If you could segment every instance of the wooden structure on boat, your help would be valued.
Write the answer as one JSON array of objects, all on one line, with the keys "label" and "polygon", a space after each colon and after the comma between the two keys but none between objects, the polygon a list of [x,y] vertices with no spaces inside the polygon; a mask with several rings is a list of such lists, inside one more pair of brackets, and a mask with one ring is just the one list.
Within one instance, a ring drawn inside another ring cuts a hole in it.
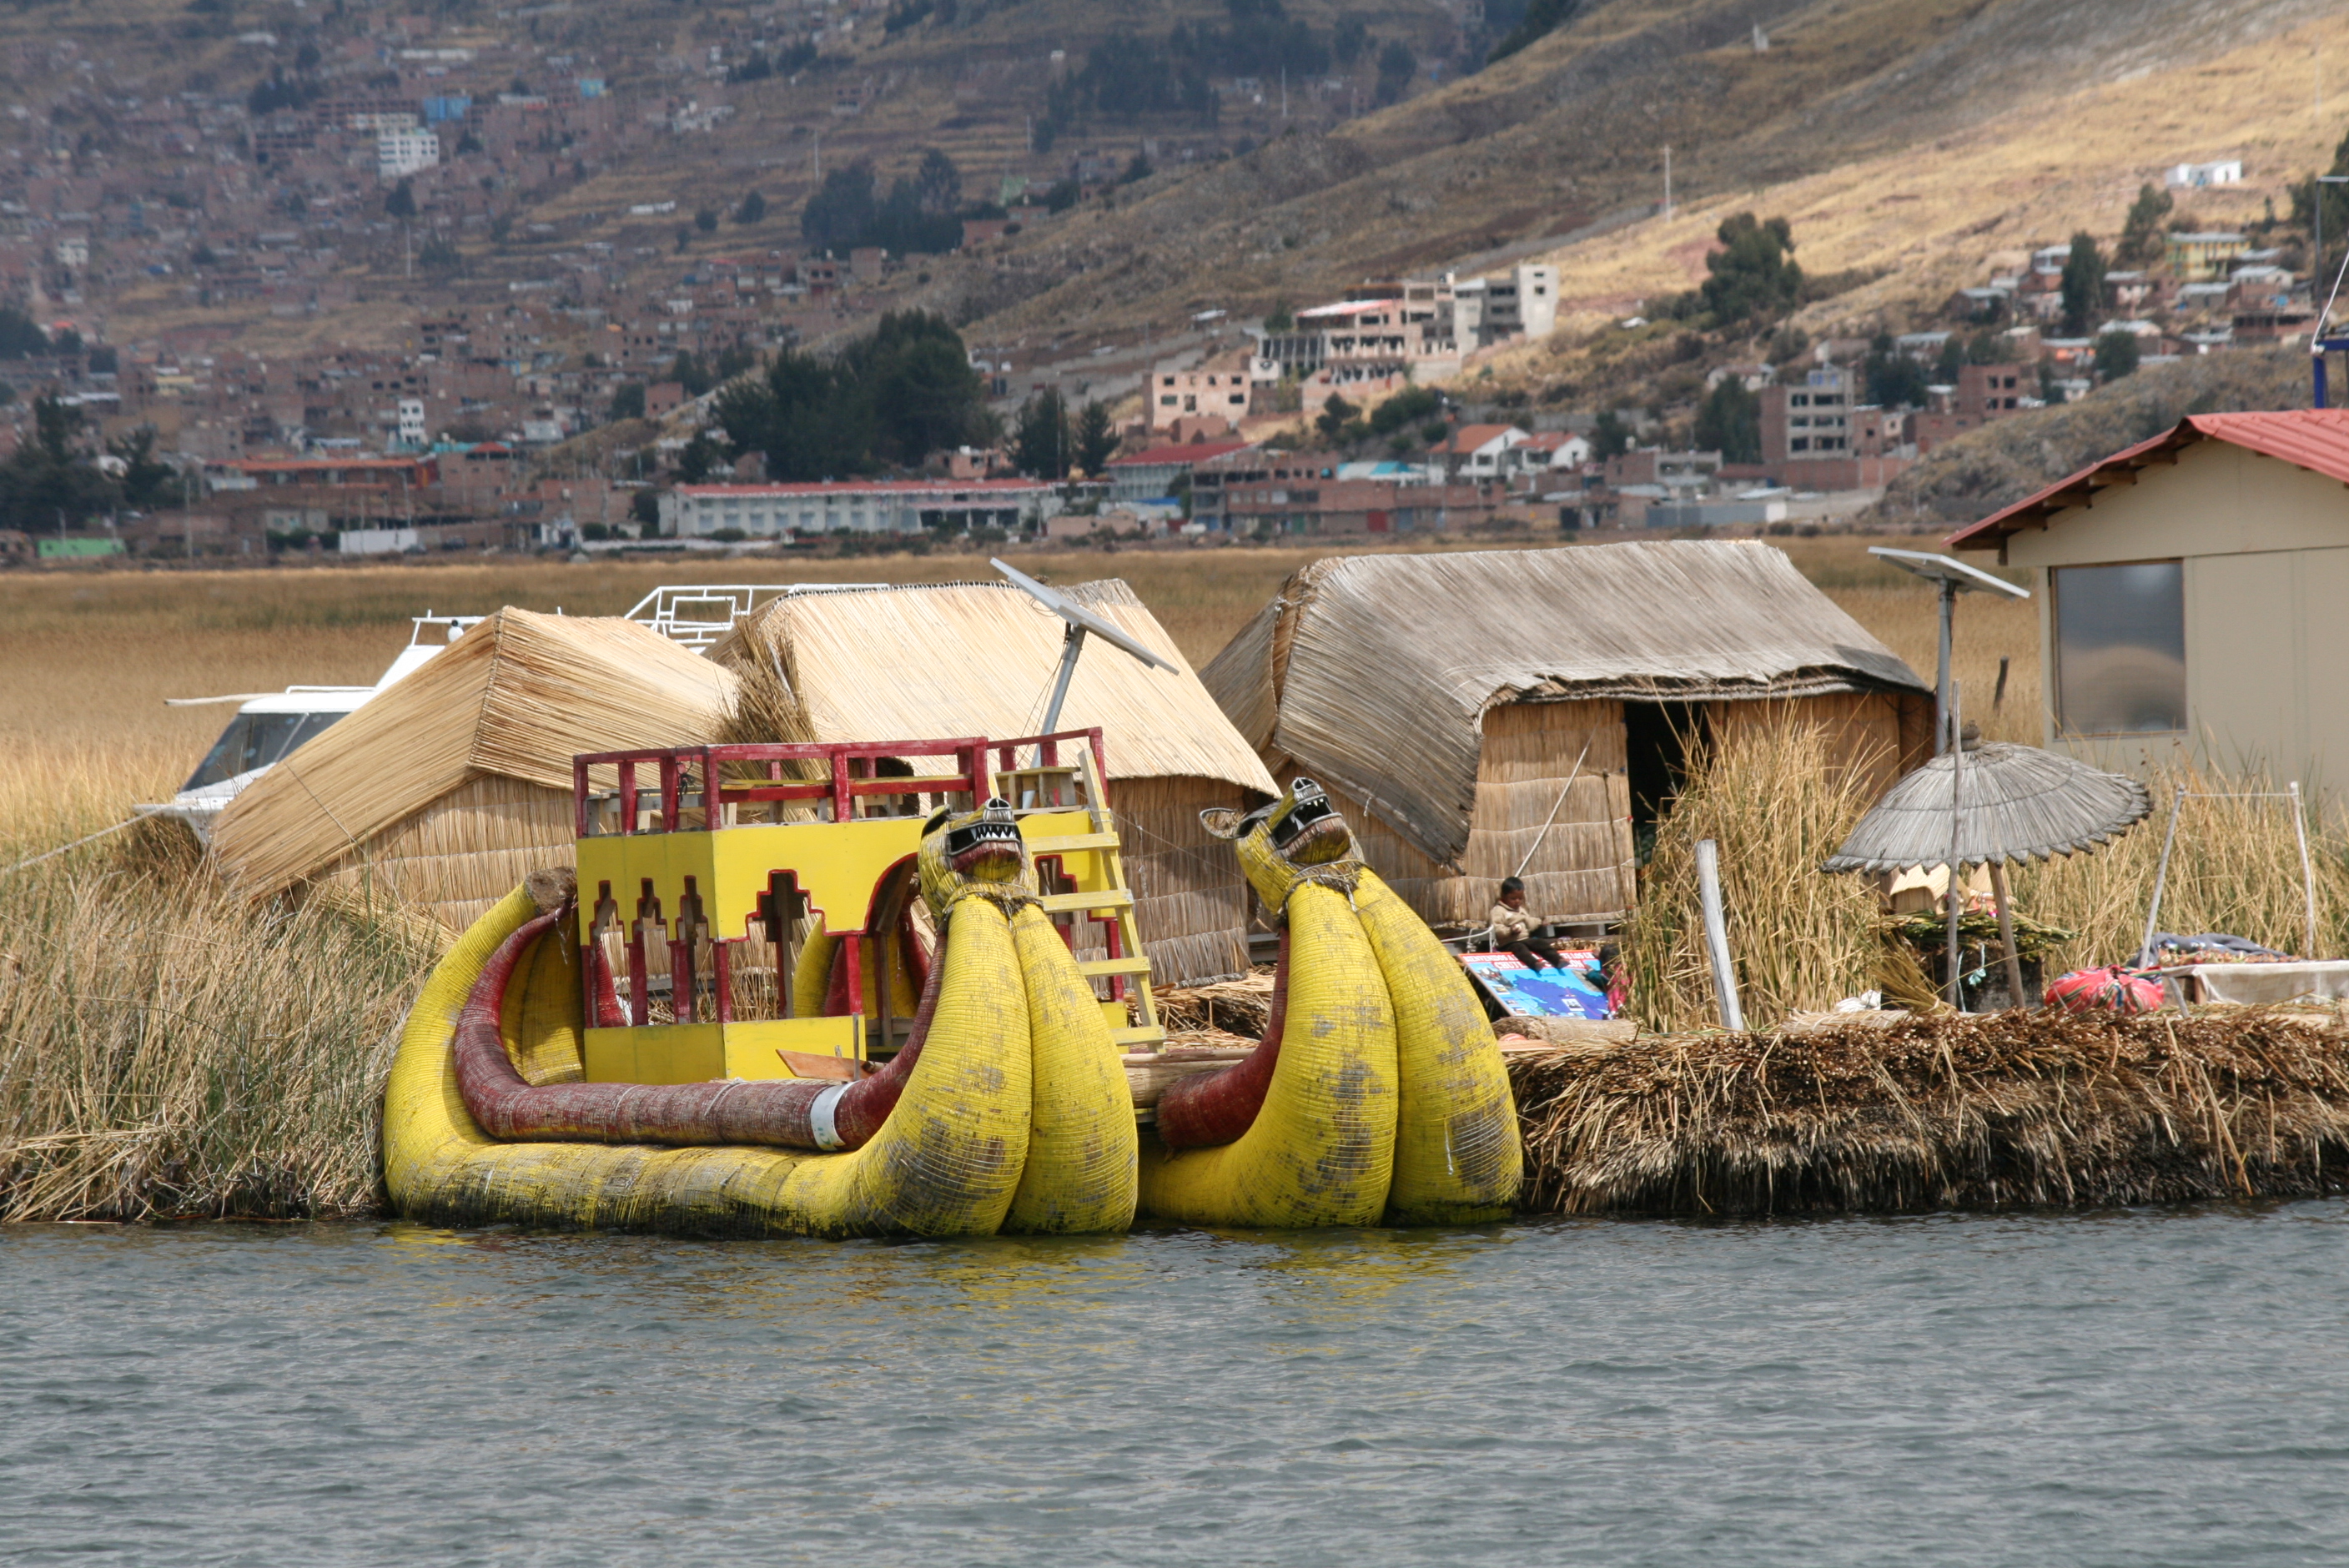
[{"label": "wooden structure on boat", "polygon": [[[1107,778],[1129,845],[1125,859],[1138,926],[1162,984],[1196,984],[1246,971],[1249,896],[1229,849],[1206,834],[1197,813],[1209,806],[1252,806],[1278,790],[1264,763],[1224,714],[1164,629],[1122,581],[1071,586],[1066,593],[1175,665],[1171,673],[1118,656],[1080,660],[1061,716],[1068,725],[1098,727],[1105,739]],[[1063,624],[1016,588],[991,582],[801,594],[765,604],[710,651],[719,664],[776,673],[788,687],[798,734],[773,738],[839,743],[874,734],[1018,733],[1035,722],[1061,653]]]},{"label": "wooden structure on boat", "polygon": [[306,886],[332,886],[424,912],[452,931],[462,930],[534,868],[569,858],[573,841],[572,759],[575,753],[701,743],[716,738],[733,696],[733,675],[631,620],[548,615],[509,607],[485,619],[421,667],[316,737],[250,785],[221,816],[212,848],[231,883],[256,899]]},{"label": "wooden structure on boat", "polygon": [[1772,548],[1754,541],[1641,542],[1533,551],[1329,557],[1300,569],[1204,671],[1204,683],[1278,779],[1309,776],[1325,786],[1352,825],[1367,859],[1431,924],[1482,924],[1503,878],[1523,870],[1529,904],[1562,923],[1608,924],[1632,908],[1638,842],[1675,793],[1689,749],[1739,725],[1819,723],[1834,729],[1837,755],[1887,785],[1930,754],[1932,696],[1926,684]]},{"label": "wooden structure on boat", "polygon": [[1075,951],[1104,950],[1078,966],[1095,985],[1115,1043],[1132,1052],[1163,1041],[1103,778],[1102,736],[1098,729],[991,742],[981,736],[886,742],[718,745],[582,755],[574,759],[571,801],[577,841],[577,983],[584,988],[584,1080],[660,1084],[794,1077],[848,1078],[904,1045],[936,945],[917,885],[916,859],[926,814],[944,807],[964,811],[993,796],[1032,802],[1016,814],[1036,867],[1043,907]]}]

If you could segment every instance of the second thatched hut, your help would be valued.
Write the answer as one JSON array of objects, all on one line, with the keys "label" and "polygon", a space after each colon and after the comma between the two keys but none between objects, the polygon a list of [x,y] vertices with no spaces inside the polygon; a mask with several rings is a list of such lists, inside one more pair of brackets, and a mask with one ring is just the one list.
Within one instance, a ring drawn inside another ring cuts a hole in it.
[{"label": "second thatched hut", "polygon": [[716,738],[733,699],[733,675],[628,619],[565,617],[507,608],[483,620],[420,668],[309,741],[248,787],[222,815],[211,847],[230,882],[255,899],[314,885],[337,886],[426,913],[452,931],[462,930],[535,868],[573,862],[572,758],[578,753],[704,743]]},{"label": "second thatched hut", "polygon": [[1344,804],[1368,860],[1430,922],[1460,925],[1482,922],[1502,879],[1523,869],[1530,905],[1565,924],[1605,925],[1621,918],[1635,903],[1638,843],[1672,798],[1692,749],[1739,725],[1813,722],[1833,728],[1837,756],[1889,783],[1930,753],[1932,699],[1927,684],[1770,547],[1756,542],[1671,541],[1545,550],[1324,558],[1299,571],[1202,673],[1209,691],[1278,778],[1313,777]]},{"label": "second thatched hut", "polygon": [[[840,741],[983,735],[998,741],[1038,733],[1061,649],[1063,623],[1023,593],[1001,583],[968,583],[812,593],[775,599],[710,650],[718,664],[779,679],[792,710],[772,738]],[[1195,984],[1246,970],[1248,894],[1228,845],[1207,837],[1197,818],[1205,807],[1252,804],[1278,789],[1262,761],[1220,710],[1172,639],[1122,581],[1079,584],[1066,593],[1174,663],[1174,672],[1150,668],[1113,647],[1094,643],[1083,651],[1059,723],[1063,730],[1100,727],[1138,929],[1160,984]]]}]

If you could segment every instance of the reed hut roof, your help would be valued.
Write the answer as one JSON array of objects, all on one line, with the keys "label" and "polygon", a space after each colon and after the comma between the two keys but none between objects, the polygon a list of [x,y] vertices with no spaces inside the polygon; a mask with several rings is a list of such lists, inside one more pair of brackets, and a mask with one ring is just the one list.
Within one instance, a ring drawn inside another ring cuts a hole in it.
[{"label": "reed hut roof", "polygon": [[[1000,583],[966,583],[796,595],[776,599],[713,648],[712,658],[735,665],[750,659],[773,660],[805,714],[813,740],[839,740],[981,735],[1002,739],[1038,732],[1061,654],[1064,623],[1018,589]],[[1227,719],[1168,634],[1123,581],[1111,580],[1076,586],[1066,592],[1174,664],[1173,672],[1150,667],[1113,647],[1090,644],[1081,655],[1060,722],[1062,728],[1102,727],[1111,779],[1198,777],[1270,795],[1278,791],[1263,761]]]},{"label": "reed hut roof", "polygon": [[302,747],[246,789],[222,815],[212,849],[233,886],[264,897],[314,873],[426,805],[480,778],[502,777],[569,791],[575,753],[700,743],[714,738],[737,683],[731,673],[631,621],[541,614],[509,607],[488,618],[420,668]]},{"label": "reed hut roof", "polygon": [[2015,743],[1986,743],[1964,752],[1962,777],[1953,784],[1956,758],[1950,754],[1935,758],[1898,780],[1862,819],[1837,853],[1823,864],[1824,872],[1892,872],[1951,863],[1953,812],[1956,817],[1956,862],[1961,865],[2041,859],[2089,851],[2118,835],[2148,814],[2151,800],[2145,786],[2133,779],[2097,770],[2070,758]]},{"label": "reed hut roof", "polygon": [[1755,542],[1674,541],[1526,551],[1333,557],[1305,566],[1205,670],[1204,681],[1241,732],[1274,767],[1285,758],[1358,799],[1439,862],[1454,863],[1469,841],[1484,713],[1508,701],[1579,699],[1717,700],[1928,688],[1913,671],[1800,574],[1782,552]]}]

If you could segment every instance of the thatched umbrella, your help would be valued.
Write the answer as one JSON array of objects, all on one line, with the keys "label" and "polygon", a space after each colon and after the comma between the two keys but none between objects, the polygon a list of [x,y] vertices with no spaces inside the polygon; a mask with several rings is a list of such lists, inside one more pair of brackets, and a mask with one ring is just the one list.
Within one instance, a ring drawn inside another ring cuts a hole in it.
[{"label": "thatched umbrella", "polygon": [[2010,986],[2019,1002],[2023,988],[2002,865],[2086,851],[2113,839],[2149,813],[2151,797],[2141,783],[2039,748],[2009,743],[1982,743],[1971,738],[1961,748],[1930,761],[1899,780],[1860,820],[1839,851],[1821,867],[1826,872],[1894,872],[1937,864],[1951,867],[1952,952],[1950,963],[1952,998],[1956,995],[1955,915],[1961,867],[1990,865]]}]

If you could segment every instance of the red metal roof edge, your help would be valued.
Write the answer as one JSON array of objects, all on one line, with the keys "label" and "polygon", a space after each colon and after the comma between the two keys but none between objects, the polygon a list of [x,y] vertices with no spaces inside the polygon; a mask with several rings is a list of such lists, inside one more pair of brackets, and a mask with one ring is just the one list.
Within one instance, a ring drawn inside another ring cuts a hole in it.
[{"label": "red metal roof edge", "polygon": [[1995,542],[2020,531],[2024,515],[2035,513],[2040,519],[2058,509],[2055,498],[2078,487],[2085,487],[2095,475],[2166,446],[2184,447],[2202,438],[2190,417],[2175,427],[2106,458],[1984,519],[1945,536],[1944,546],[1952,549],[1988,549]]},{"label": "red metal roof edge", "polygon": [[2072,502],[2062,499],[2075,490],[2087,491],[2097,473],[2132,463],[2158,449],[2180,449],[2200,439],[2216,439],[2349,484],[2349,409],[2239,410],[2188,416],[2170,429],[2112,455],[1977,522],[1945,536],[1944,545],[1953,549],[1984,549],[2019,531],[2026,521],[2041,520]]}]

